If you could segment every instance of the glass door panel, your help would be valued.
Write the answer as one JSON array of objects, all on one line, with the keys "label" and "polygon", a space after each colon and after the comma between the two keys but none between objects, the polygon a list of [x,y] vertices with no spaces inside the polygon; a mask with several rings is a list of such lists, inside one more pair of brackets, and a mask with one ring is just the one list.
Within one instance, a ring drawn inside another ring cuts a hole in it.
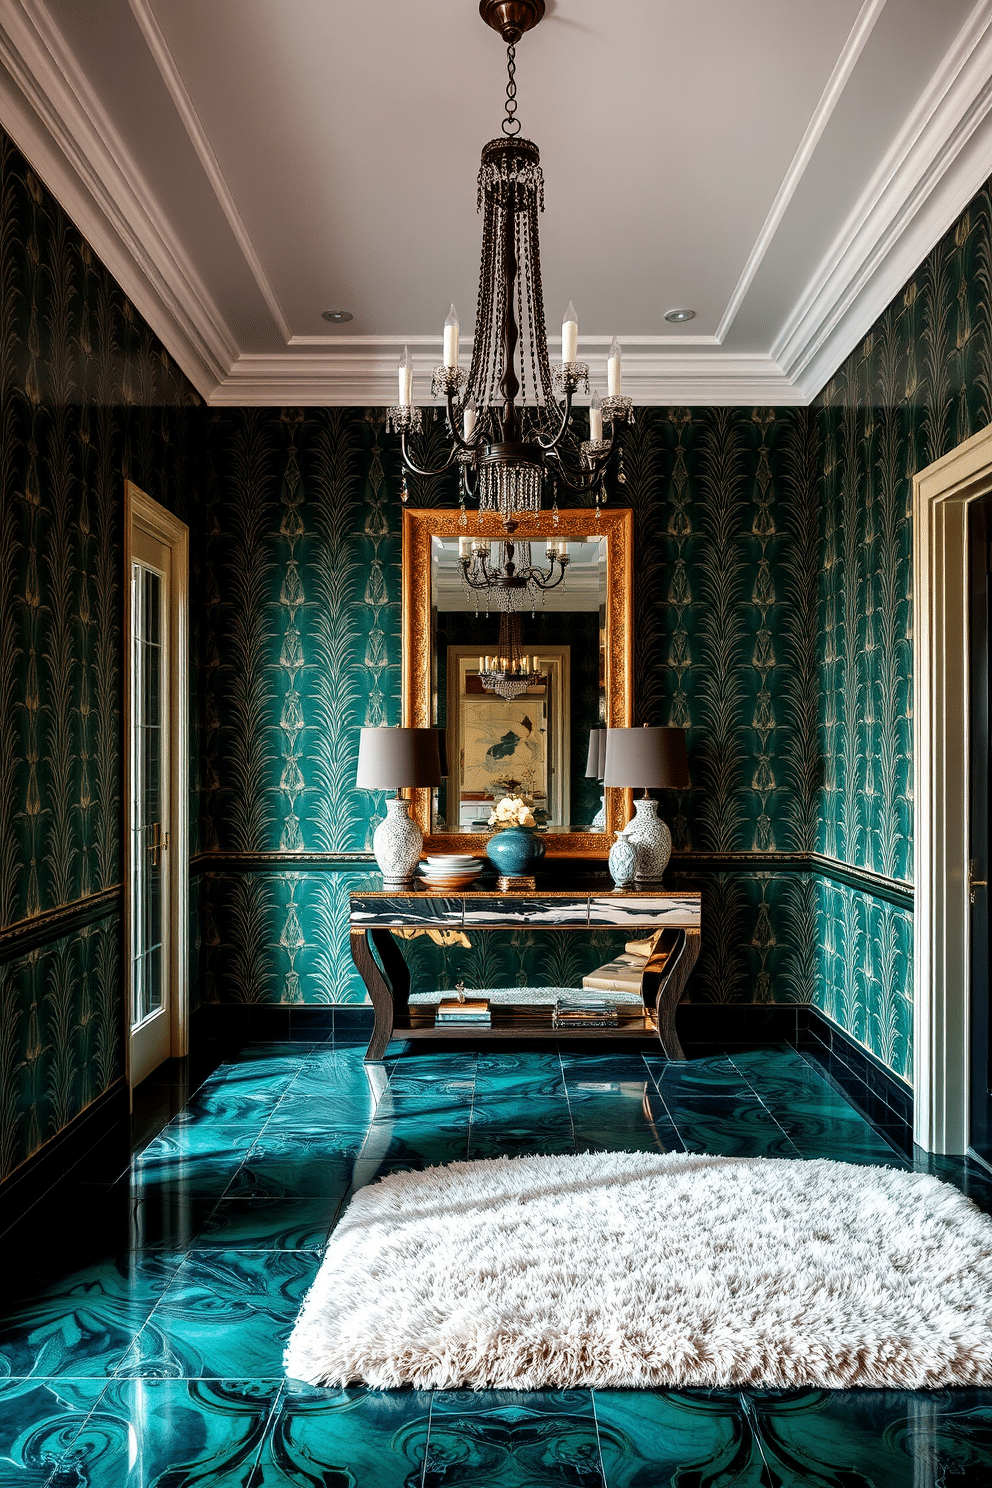
[{"label": "glass door panel", "polygon": [[169,948],[167,943],[169,780],[168,657],[169,549],[137,529],[132,541],[131,596],[131,635],[130,820],[131,842],[131,1082],[134,1086],[169,1055],[171,1037],[168,989]]}]

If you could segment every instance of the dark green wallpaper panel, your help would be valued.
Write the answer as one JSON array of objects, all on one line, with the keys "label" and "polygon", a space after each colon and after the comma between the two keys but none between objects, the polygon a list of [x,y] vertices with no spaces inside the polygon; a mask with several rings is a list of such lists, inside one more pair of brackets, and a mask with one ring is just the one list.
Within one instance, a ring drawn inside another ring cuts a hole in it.
[{"label": "dark green wallpaper panel", "polygon": [[[202,426],[199,398],[8,138],[0,134],[0,611],[0,927],[15,926],[121,883],[123,497],[125,477],[132,479],[162,504],[185,518],[195,509]],[[3,967],[0,1177],[54,1135],[122,1073],[122,972],[116,909],[108,921],[60,938]]]},{"label": "dark green wallpaper panel", "polygon": [[823,451],[822,570],[819,599],[820,660],[823,678],[820,726],[824,767],[817,849],[831,857],[897,879],[912,881],[912,476],[987,424],[992,414],[992,279],[992,198],[986,185],[823,391],[818,406]]},{"label": "dark green wallpaper panel", "polygon": [[0,966],[0,1175],[6,1176],[123,1074],[123,1059],[120,1035],[120,924],[115,915]]},{"label": "dark green wallpaper panel", "polygon": [[0,924],[7,925],[120,882],[121,528],[125,475],[180,515],[186,510],[193,481],[195,394],[85,243],[9,142],[0,133],[0,275],[2,279],[0,453],[0,729]]}]

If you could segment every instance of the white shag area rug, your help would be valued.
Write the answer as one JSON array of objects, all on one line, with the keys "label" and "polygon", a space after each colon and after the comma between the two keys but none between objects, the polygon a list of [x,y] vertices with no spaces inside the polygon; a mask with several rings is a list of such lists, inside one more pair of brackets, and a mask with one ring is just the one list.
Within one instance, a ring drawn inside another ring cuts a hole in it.
[{"label": "white shag area rug", "polygon": [[931,1176],[834,1162],[612,1152],[587,1155],[484,1160],[389,1176],[357,1193],[331,1237],[320,1271],[297,1320],[284,1357],[288,1375],[316,1384],[430,1388],[707,1387],[904,1387],[992,1384],[992,1222],[958,1191]]}]

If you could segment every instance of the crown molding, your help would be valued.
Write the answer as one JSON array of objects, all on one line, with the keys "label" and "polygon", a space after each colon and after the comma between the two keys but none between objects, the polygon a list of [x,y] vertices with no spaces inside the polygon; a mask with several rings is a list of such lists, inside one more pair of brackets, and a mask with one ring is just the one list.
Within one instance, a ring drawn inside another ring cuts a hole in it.
[{"label": "crown molding", "polygon": [[[258,356],[242,355],[207,400],[213,406],[382,406],[394,403],[397,395],[395,342],[388,352],[374,345],[363,351],[352,337],[352,346],[338,353],[285,353]],[[807,401],[769,357],[730,353],[680,355],[661,353],[624,355],[624,392],[638,406],[682,406],[795,405]],[[429,388],[431,372],[439,359],[436,347],[430,354],[411,350],[414,366],[415,393]]]},{"label": "crown molding", "polygon": [[809,402],[819,393],[992,173],[992,0],[980,0],[867,186],[772,347],[771,354]]},{"label": "crown molding", "polygon": [[748,290],[772,243],[790,202],[810,162],[885,4],[887,0],[865,0],[861,8],[767,216],[739,280],[732,294],[716,331],[716,339],[721,345],[737,317]]},{"label": "crown molding", "polygon": [[206,398],[221,381],[238,355],[237,344],[134,161],[75,60],[41,0],[6,0],[0,20],[0,117],[14,141],[198,391]]},{"label": "crown molding", "polygon": [[265,271],[220,165],[207,137],[169,46],[147,0],[129,0],[130,6],[178,114],[185,128],[216,198],[226,218],[245,261],[272,317],[276,329],[282,340],[288,344],[292,337],[292,331],[275,291]]}]

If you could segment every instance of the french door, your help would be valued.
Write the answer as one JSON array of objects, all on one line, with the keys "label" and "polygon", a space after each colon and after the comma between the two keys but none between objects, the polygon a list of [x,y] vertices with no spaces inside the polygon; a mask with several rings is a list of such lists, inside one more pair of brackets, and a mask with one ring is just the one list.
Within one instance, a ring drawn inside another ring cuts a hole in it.
[{"label": "french door", "polygon": [[992,802],[990,779],[992,716],[990,709],[990,629],[992,610],[992,497],[973,501],[968,508],[969,674],[970,717],[969,722],[969,889],[970,911],[970,1147],[987,1161],[992,1160],[992,1006],[990,1002],[990,936],[989,907],[990,809]]},{"label": "french door", "polygon": [[127,927],[129,1077],[132,1088],[170,1056],[186,1053],[186,997],[185,704],[185,650],[188,571],[188,541],[186,527],[128,482],[128,625],[129,645],[127,729],[128,828]]}]

